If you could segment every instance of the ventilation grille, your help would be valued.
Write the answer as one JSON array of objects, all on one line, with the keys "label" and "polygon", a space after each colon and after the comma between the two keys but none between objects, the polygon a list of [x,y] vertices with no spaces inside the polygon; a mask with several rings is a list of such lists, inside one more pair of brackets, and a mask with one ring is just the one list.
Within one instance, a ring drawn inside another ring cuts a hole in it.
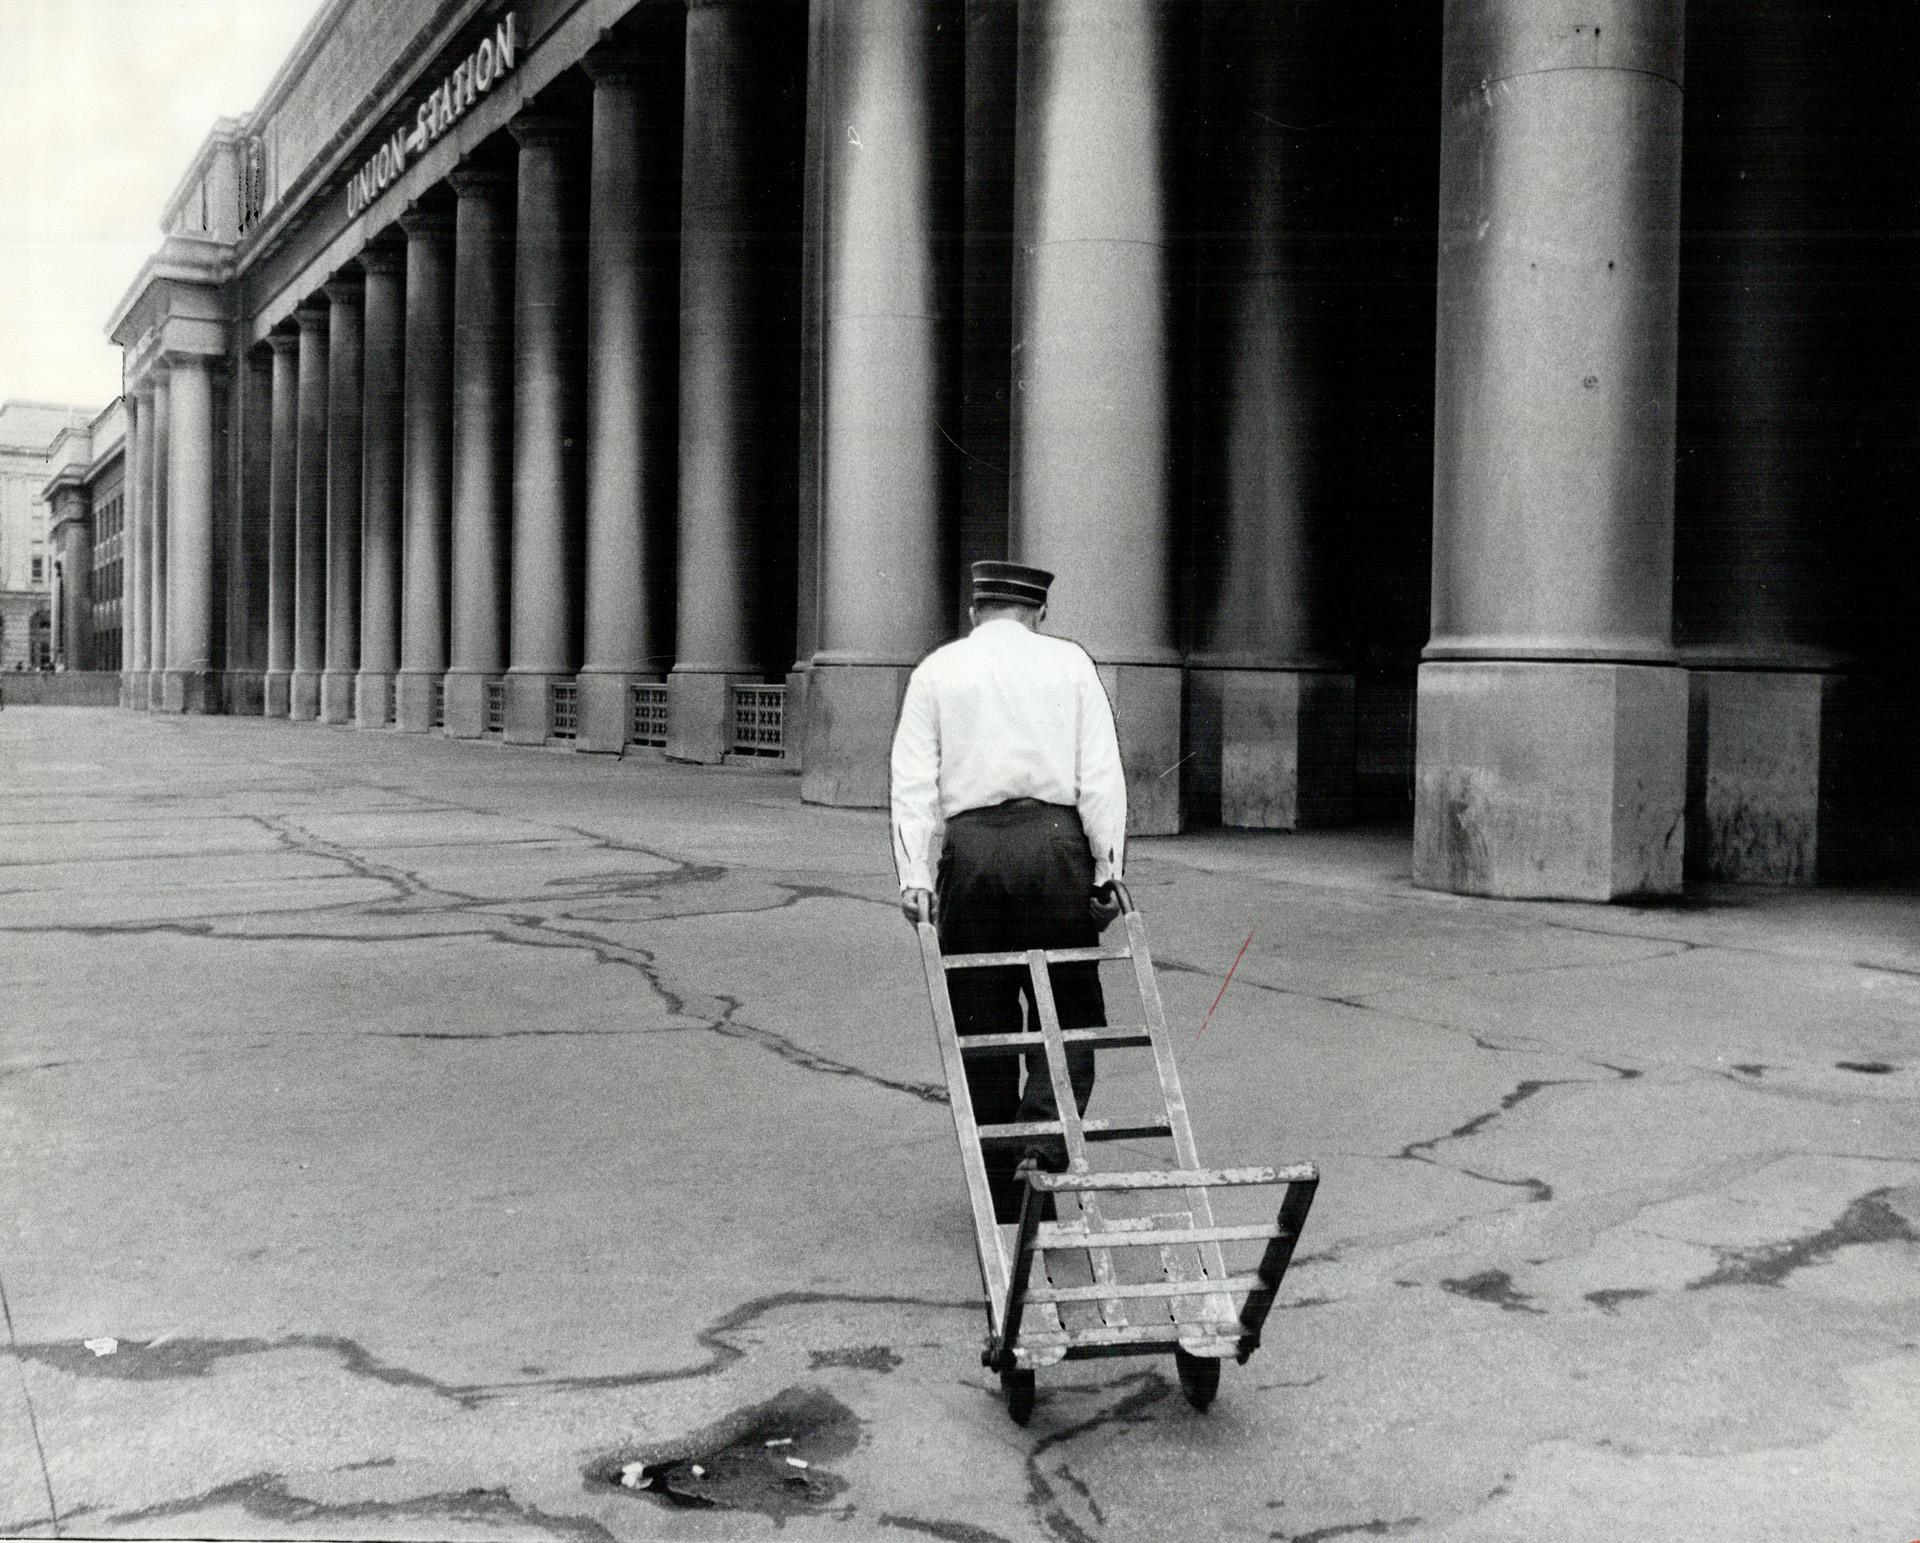
[{"label": "ventilation grille", "polygon": [[628,742],[640,746],[662,747],[666,744],[668,721],[668,688],[661,684],[634,683],[630,688]]},{"label": "ventilation grille", "polygon": [[782,685],[738,685],[733,688],[733,718],[732,753],[739,755],[779,757],[784,754],[783,728],[786,687]]},{"label": "ventilation grille", "polygon": [[575,682],[555,682],[549,684],[549,709],[550,737],[555,740],[571,741],[576,738],[578,730],[578,690]]}]

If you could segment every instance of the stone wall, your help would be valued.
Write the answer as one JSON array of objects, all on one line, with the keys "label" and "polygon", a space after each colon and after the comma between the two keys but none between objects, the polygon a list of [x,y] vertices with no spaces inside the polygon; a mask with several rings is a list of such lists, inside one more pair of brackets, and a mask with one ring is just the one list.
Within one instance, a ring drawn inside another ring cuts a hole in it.
[{"label": "stone wall", "polygon": [[27,706],[89,706],[112,707],[118,704],[121,677],[117,672],[97,671],[44,672],[38,671],[0,671],[0,709]]}]

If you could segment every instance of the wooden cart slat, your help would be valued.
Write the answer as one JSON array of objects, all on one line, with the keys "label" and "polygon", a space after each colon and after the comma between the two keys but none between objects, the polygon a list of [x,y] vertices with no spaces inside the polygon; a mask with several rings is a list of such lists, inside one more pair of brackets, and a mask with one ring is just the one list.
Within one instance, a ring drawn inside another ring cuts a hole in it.
[{"label": "wooden cart slat", "polygon": [[1279,1223],[1191,1228],[1127,1230],[1121,1227],[1124,1217],[1107,1220],[1105,1232],[1094,1233],[1065,1224],[1042,1226],[1033,1246],[1039,1250],[1191,1245],[1208,1242],[1267,1241],[1275,1238],[1279,1230]]},{"label": "wooden cart slat", "polygon": [[[946,970],[995,967],[1002,968],[1027,966],[1029,959],[1028,951],[978,953],[943,956],[942,963]],[[1130,955],[1128,947],[1109,945],[1091,947],[1046,950],[1050,963],[1093,962],[1128,959]]]},{"label": "wooden cart slat", "polygon": [[1257,1185],[1296,1184],[1318,1178],[1317,1168],[1311,1162],[1283,1167],[1258,1167],[1074,1174],[1035,1174],[1031,1181],[1038,1189],[1054,1191],[1107,1190],[1157,1190],[1200,1186],[1209,1188]]},{"label": "wooden cart slat", "polygon": [[[1126,1123],[1105,1119],[1090,1119],[1076,1122],[1084,1141],[1115,1141],[1162,1138],[1171,1134],[1168,1122]],[[978,1126],[979,1139],[989,1144],[1024,1146],[1032,1137],[1050,1135],[1067,1135],[1066,1123],[1058,1120],[998,1123]],[[1098,1186],[1082,1186],[1086,1189],[1097,1189]]]},{"label": "wooden cart slat", "polygon": [[[1047,1287],[1028,1290],[1028,1303],[1051,1302],[1055,1303],[1103,1300],[1107,1293],[1118,1299],[1141,1299],[1187,1297],[1229,1292],[1245,1293],[1259,1289],[1265,1284],[1258,1272],[1224,1278],[1128,1283],[1108,1283],[1085,1287]],[[1239,1321],[1236,1313],[1231,1321]]]},{"label": "wooden cart slat", "polygon": [[[1014,1054],[1030,1056],[1042,1055],[1045,1051],[1045,1037],[1026,1032],[1011,1034],[975,1035],[960,1039],[961,1054],[967,1057]],[[1085,1044],[1106,1048],[1141,1048],[1150,1046],[1152,1040],[1143,1027],[1063,1030],[1061,1037],[1065,1044]]]}]

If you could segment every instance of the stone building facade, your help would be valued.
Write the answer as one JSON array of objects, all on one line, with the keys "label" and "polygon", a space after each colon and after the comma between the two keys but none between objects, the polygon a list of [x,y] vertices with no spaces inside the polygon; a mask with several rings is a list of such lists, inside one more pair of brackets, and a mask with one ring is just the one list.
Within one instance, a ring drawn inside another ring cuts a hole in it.
[{"label": "stone building facade", "polygon": [[118,671],[122,668],[124,555],[127,497],[125,481],[125,417],[122,399],[116,400],[83,425],[69,425],[54,442],[48,457],[49,473],[41,492],[51,567],[49,599],[50,643],[53,667],[61,671]]},{"label": "stone building facade", "polygon": [[87,409],[38,401],[10,400],[0,403],[0,672],[40,669],[52,659],[54,646],[50,593],[56,564],[42,492],[62,436],[71,429],[84,429],[91,415]]},{"label": "stone building facade", "polygon": [[1331,823],[1412,807],[1415,882],[1458,892],[1602,899],[1677,891],[1684,873],[1790,882],[1913,862],[1911,693],[1920,637],[1896,576],[1914,571],[1913,19],[1801,0],[432,0],[329,0],[251,115],[218,124],[165,211],[165,237],[110,321],[126,360],[125,702],[134,708],[241,713],[712,763],[749,755],[797,769],[809,801],[878,805],[892,720],[911,664],[961,625],[967,562],[1005,554],[1058,570],[1051,626],[1089,648],[1116,706],[1137,830]]}]

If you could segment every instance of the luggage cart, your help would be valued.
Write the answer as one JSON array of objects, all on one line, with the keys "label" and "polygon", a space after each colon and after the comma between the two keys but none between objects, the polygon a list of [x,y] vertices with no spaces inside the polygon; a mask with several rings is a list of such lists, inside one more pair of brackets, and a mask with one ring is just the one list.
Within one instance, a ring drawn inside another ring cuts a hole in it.
[{"label": "luggage cart", "polygon": [[[1141,917],[1124,886],[1117,885],[1126,942],[1089,947],[944,956],[924,906],[917,931],[968,1192],[989,1318],[982,1364],[998,1373],[1012,1419],[1024,1425],[1034,1406],[1036,1369],[1070,1359],[1172,1353],[1185,1397],[1197,1409],[1206,1410],[1217,1392],[1222,1359],[1245,1363],[1254,1351],[1305,1222],[1319,1180],[1316,1166],[1200,1168]],[[1164,1102],[1164,1118],[1136,1122],[1080,1117],[1071,1093],[1065,1049],[1079,1043],[1093,1050],[1151,1049]],[[1104,960],[1130,960],[1145,1020],[1136,1026],[1061,1029],[1047,965]],[[1060,1117],[1050,1121],[978,1125],[973,1115],[965,1063],[984,1056],[1022,1056],[1046,1064]],[[1038,1019],[1038,1032],[958,1036],[947,980],[949,970],[1025,966]],[[1018,1226],[1003,1228],[996,1220],[983,1159],[984,1145],[1017,1146],[1052,1134],[1064,1138],[1068,1171],[1048,1174],[1026,1161]],[[1274,1223],[1216,1225],[1209,1191],[1242,1186],[1285,1186],[1285,1195]],[[1177,1167],[1163,1170],[1094,1171],[1088,1157],[1089,1142],[1171,1139]],[[1150,1216],[1108,1216],[1102,1198],[1150,1194],[1166,1197]],[[1252,1273],[1229,1273],[1221,1245],[1265,1245]],[[1054,1219],[1066,1199],[1077,1203],[1077,1217]],[[1084,1283],[1059,1284],[1076,1263]],[[1115,1268],[1117,1254],[1148,1265]],[[1123,1281],[1122,1273],[1158,1277]]]}]

